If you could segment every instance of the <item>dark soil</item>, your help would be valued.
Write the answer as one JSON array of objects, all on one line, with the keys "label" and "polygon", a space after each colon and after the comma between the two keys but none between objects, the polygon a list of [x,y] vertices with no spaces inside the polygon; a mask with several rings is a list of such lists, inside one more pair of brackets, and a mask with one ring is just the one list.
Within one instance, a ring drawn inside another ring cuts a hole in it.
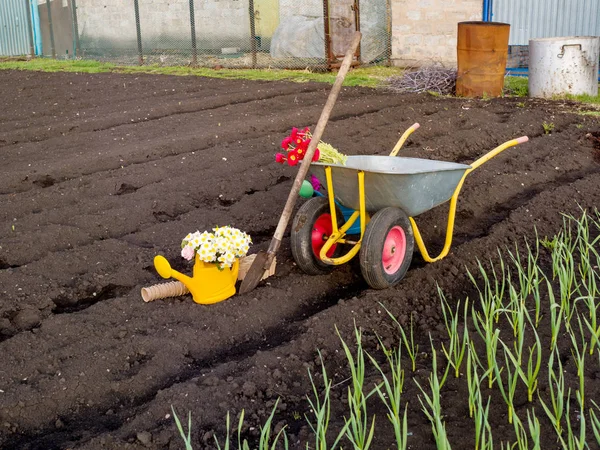
[{"label": "dark soil", "polygon": [[[267,248],[297,169],[274,163],[274,155],[292,126],[315,126],[330,88],[326,85],[119,74],[53,74],[0,71],[0,152],[0,447],[8,449],[184,448],[172,418],[171,405],[186,422],[188,410],[192,415],[192,438],[195,449],[214,445],[213,434],[223,441],[227,411],[236,425],[241,410],[245,409],[244,437],[252,439],[280,397],[275,422],[280,427],[287,424],[291,447],[304,447],[310,433],[302,416],[309,411],[306,396],[311,390],[308,372],[320,373],[318,348],[333,381],[334,427],[343,423],[348,371],[335,328],[351,344],[354,323],[363,328],[365,349],[376,355],[377,334],[392,346],[400,337],[383,306],[405,325],[413,313],[420,350],[415,374],[408,371],[404,399],[409,402],[409,448],[435,448],[430,425],[420,408],[413,376],[424,386],[431,367],[428,332],[436,342],[445,338],[436,285],[454,302],[474,292],[464,270],[495,256],[498,248],[539,236],[551,236],[561,229],[564,214],[600,206],[600,126],[597,118],[576,114],[576,104],[506,98],[487,101],[398,94],[363,88],[343,88],[323,138],[346,154],[387,154],[405,129],[415,122],[422,124],[402,151],[402,155],[468,163],[507,140],[527,134],[531,141],[506,151],[469,175],[459,199],[453,246],[448,258],[428,265],[416,254],[406,278],[396,287],[381,291],[369,290],[354,261],[328,275],[311,277],[302,273],[293,262],[287,236],[278,253],[277,273],[251,292],[211,306],[197,305],[189,296],[143,303],[139,288],[161,282],[152,265],[153,256],[163,254],[181,272],[192,270],[179,255],[180,241],[188,232],[228,224],[248,232],[255,241],[250,253]],[[473,422],[467,415],[466,384],[450,378],[444,389],[443,410],[450,442],[457,448],[473,448]],[[432,254],[443,246],[447,209],[443,205],[416,218]],[[490,413],[496,443],[515,439],[501,396],[495,396]],[[374,401],[371,410],[379,418],[375,449],[395,446],[384,408]],[[599,370],[595,356],[586,366],[586,396],[597,399]],[[538,404],[544,448],[556,448],[551,427]],[[551,133],[545,134],[543,122],[555,124]]]}]

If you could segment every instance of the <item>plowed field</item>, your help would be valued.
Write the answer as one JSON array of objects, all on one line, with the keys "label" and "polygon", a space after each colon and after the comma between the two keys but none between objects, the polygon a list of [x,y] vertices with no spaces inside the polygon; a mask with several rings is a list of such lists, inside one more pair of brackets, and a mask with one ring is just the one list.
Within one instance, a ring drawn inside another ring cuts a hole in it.
[{"label": "plowed field", "polygon": [[[244,436],[252,439],[280,397],[274,423],[286,426],[291,446],[304,447],[310,430],[302,416],[310,411],[305,395],[312,393],[308,370],[320,380],[319,348],[333,382],[333,425],[344,423],[348,370],[335,328],[351,344],[354,323],[363,329],[366,350],[375,354],[379,335],[391,346],[400,337],[384,306],[405,326],[413,316],[420,350],[416,374],[407,374],[405,398],[409,403],[410,448],[435,448],[429,422],[421,411],[413,376],[425,383],[430,369],[429,338],[442,339],[444,332],[437,284],[454,303],[473,292],[466,269],[497,255],[497,249],[540,236],[552,236],[561,229],[564,214],[600,206],[600,125],[597,118],[577,114],[577,104],[509,98],[477,100],[399,94],[364,88],[343,88],[323,138],[344,153],[355,155],[388,154],[404,130],[417,121],[421,124],[402,150],[402,155],[468,164],[505,141],[527,134],[530,142],[510,148],[468,176],[459,198],[453,244],[449,257],[429,265],[416,252],[411,268],[400,284],[384,291],[368,289],[354,260],[323,276],[306,276],[294,264],[287,235],[279,251],[276,274],[248,293],[211,306],[194,304],[190,296],[143,303],[139,288],[161,282],[151,262],[161,253],[180,271],[188,273],[192,267],[179,256],[181,239],[190,231],[211,229],[214,225],[232,225],[252,235],[251,254],[268,246],[297,169],[276,164],[273,156],[292,127],[315,126],[331,86],[314,83],[263,82],[146,75],[44,73],[1,71],[0,82],[0,447],[10,449],[184,448],[173,422],[171,405],[186,422],[188,410],[192,415],[194,448],[214,446],[213,434],[223,440],[227,411],[236,425],[239,412],[245,410]],[[474,432],[465,399],[465,388],[450,380],[442,402],[449,440],[459,448],[472,448]],[[416,217],[431,254],[437,253],[444,244],[447,206],[441,206]],[[513,439],[500,396],[490,406],[498,441]],[[384,407],[373,404],[379,426],[374,448],[394,447],[393,434],[386,423]],[[588,365],[589,399],[598,393],[596,356]]]}]

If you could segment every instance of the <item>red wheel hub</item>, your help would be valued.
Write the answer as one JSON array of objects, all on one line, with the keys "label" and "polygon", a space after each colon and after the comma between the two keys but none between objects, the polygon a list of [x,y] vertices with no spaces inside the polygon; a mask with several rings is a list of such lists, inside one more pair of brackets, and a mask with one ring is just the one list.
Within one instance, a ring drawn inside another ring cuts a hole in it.
[{"label": "red wheel hub", "polygon": [[[320,261],[320,252],[333,230],[330,213],[326,213],[318,217],[313,226],[311,237],[311,241],[313,252],[316,258]],[[325,256],[330,257],[334,254],[336,246],[334,243]]]},{"label": "red wheel hub", "polygon": [[382,264],[385,272],[390,275],[396,273],[400,268],[404,259],[406,251],[406,238],[404,230],[399,226],[394,226],[388,233],[384,243],[382,255]]}]

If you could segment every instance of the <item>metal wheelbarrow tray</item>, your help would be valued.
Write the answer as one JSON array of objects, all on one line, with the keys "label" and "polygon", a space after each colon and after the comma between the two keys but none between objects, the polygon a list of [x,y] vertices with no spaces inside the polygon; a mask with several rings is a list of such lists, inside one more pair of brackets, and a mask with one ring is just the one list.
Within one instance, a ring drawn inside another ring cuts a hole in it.
[{"label": "metal wheelbarrow tray", "polygon": [[321,180],[326,180],[325,167],[330,166],[336,201],[348,208],[359,210],[360,200],[357,177],[357,171],[364,171],[365,192],[364,192],[366,211],[372,213],[389,206],[400,208],[410,217],[414,217],[449,200],[464,174],[472,166],[462,164],[426,159],[386,156],[349,156],[345,166],[312,162],[309,172]]}]

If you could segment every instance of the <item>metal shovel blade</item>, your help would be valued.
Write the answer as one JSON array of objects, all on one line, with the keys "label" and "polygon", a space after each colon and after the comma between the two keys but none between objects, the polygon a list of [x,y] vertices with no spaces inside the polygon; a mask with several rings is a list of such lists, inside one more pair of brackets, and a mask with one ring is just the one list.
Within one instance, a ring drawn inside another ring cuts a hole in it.
[{"label": "metal shovel blade", "polygon": [[253,262],[245,276],[240,287],[239,293],[244,294],[254,289],[258,284],[261,280],[266,269],[265,268],[270,266],[269,257],[269,253],[262,251],[257,253],[255,258]]}]

